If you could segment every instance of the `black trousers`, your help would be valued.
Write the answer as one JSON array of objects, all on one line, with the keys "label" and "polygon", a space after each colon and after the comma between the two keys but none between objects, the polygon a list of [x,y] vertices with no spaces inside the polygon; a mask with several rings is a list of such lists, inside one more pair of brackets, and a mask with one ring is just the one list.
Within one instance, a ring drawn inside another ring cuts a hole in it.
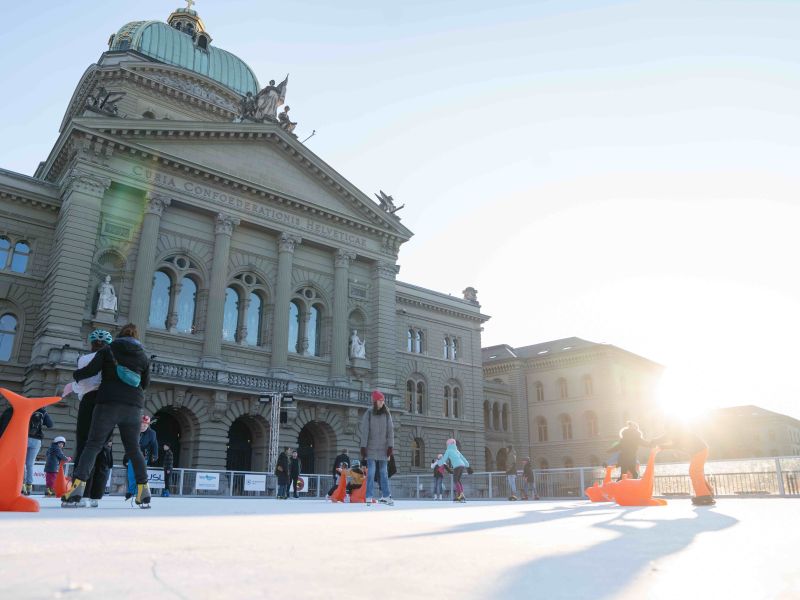
[{"label": "black trousers", "polygon": [[287,494],[289,493],[289,489],[292,489],[293,492],[296,497],[297,493],[297,487],[299,476],[300,475],[296,475],[292,474],[290,477],[290,484],[287,488]]},{"label": "black trousers", "polygon": [[[97,390],[85,394],[81,400],[79,405],[76,428],[76,449],[74,455],[74,465],[78,464],[86,444],[91,426],[93,412],[96,404]],[[102,499],[105,489],[109,469],[105,466],[105,462],[101,451],[98,455],[87,480],[87,495],[92,499]],[[111,439],[112,432],[106,442]]]},{"label": "black trousers", "polygon": [[93,410],[91,425],[87,441],[73,474],[75,478],[85,481],[89,478],[92,468],[103,446],[111,435],[115,426],[119,428],[120,434],[125,452],[133,464],[133,468],[136,480],[140,484],[147,483],[148,478],[145,460],[139,445],[139,441],[142,410],[135,406],[131,405],[111,403],[112,404],[97,404]]}]

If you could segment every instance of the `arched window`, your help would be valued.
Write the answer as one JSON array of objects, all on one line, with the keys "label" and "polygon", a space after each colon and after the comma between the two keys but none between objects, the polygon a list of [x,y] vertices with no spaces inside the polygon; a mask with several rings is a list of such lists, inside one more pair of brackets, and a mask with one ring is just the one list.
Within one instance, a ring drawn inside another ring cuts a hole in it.
[{"label": "arched window", "polygon": [[424,441],[420,438],[414,438],[411,443],[411,453],[412,459],[411,466],[419,468],[424,466]]},{"label": "arched window", "polygon": [[176,331],[183,333],[193,333],[196,308],[197,285],[191,277],[185,276],[181,279],[180,286],[180,291],[177,298],[176,309],[177,314]]},{"label": "arched window", "polygon": [[413,344],[415,335],[413,329],[409,329],[407,332],[407,352],[413,352],[414,345]]},{"label": "arched window", "polygon": [[11,244],[9,239],[5,237],[0,237],[0,270],[5,269],[8,263],[8,259],[9,257]]},{"label": "arched window", "polygon": [[503,431],[509,431],[509,405],[504,402],[502,409],[502,427]]},{"label": "arched window", "polygon": [[543,384],[539,381],[538,380],[535,384],[535,388],[536,398],[537,402],[541,402],[544,401],[544,388]]},{"label": "arched window", "polygon": [[574,462],[572,458],[570,457],[565,457],[564,460],[564,467],[567,468],[574,468]]},{"label": "arched window", "polygon": [[558,379],[559,398],[563,400],[568,398],[568,394],[567,381],[563,378]]},{"label": "arched window", "polygon": [[598,430],[597,415],[591,411],[586,412],[586,422],[587,436],[591,438],[592,437],[596,437],[598,434]]},{"label": "arched window", "polygon": [[424,411],[425,399],[425,385],[423,381],[418,381],[416,388],[416,412],[422,415]]},{"label": "arched window", "polygon": [[414,352],[419,354],[423,353],[424,347],[424,335],[422,331],[416,329],[415,335]]},{"label": "arched window", "polygon": [[208,45],[208,41],[207,37],[203,35],[199,35],[197,40],[197,44],[199,48],[203,49],[207,49]]},{"label": "arched window", "polygon": [[547,420],[541,416],[536,419],[538,439],[539,442],[548,442],[548,431]]},{"label": "arched window", "polygon": [[307,326],[308,348],[308,354],[316,356],[320,356],[321,352],[320,343],[321,313],[320,306],[315,304],[310,307],[309,312],[309,317]]},{"label": "arched window", "polygon": [[288,350],[291,352],[298,352],[300,325],[300,309],[296,301],[291,301],[289,307],[289,323]]},{"label": "arched window", "polygon": [[570,416],[563,413],[560,417],[561,428],[562,432],[562,440],[571,440],[573,436],[572,435],[572,424]]},{"label": "arched window", "polygon": [[451,344],[451,359],[455,361],[458,357],[459,348],[458,347],[458,340],[455,338],[453,338]]},{"label": "arched window", "polygon": [[459,387],[453,387],[453,418],[460,418],[461,410],[461,395]]},{"label": "arched window", "polygon": [[449,386],[444,386],[443,410],[443,417],[449,417],[450,415],[451,391]]},{"label": "arched window", "polygon": [[492,409],[493,425],[493,429],[496,431],[500,431],[500,409],[498,403],[493,403]]},{"label": "arched window", "polygon": [[11,260],[11,270],[18,273],[25,273],[26,271],[30,254],[30,248],[27,242],[22,241],[15,243],[13,254]]},{"label": "arched window", "polygon": [[450,341],[448,337],[443,338],[443,356],[444,360],[449,358],[450,345]]},{"label": "arched window", "polygon": [[408,412],[413,412],[414,406],[414,398],[416,387],[415,381],[409,380],[406,385],[406,408]]},{"label": "arched window", "polygon": [[247,332],[246,341],[248,345],[257,346],[262,344],[261,336],[262,320],[262,303],[261,298],[258,293],[251,292],[249,296],[250,301],[247,310],[246,320]]},{"label": "arched window", "polygon": [[10,313],[5,313],[0,318],[0,361],[10,361],[14,347],[18,324],[16,317]]},{"label": "arched window", "polygon": [[155,271],[153,278],[148,326],[157,329],[166,329],[169,310],[171,289],[171,281],[169,276],[162,271]]},{"label": "arched window", "polygon": [[488,401],[484,401],[483,407],[484,423],[484,428],[488,430],[490,427],[490,407]]},{"label": "arched window", "polygon": [[225,299],[223,315],[223,323],[222,334],[223,340],[232,342],[236,341],[236,336],[239,325],[239,294],[234,288],[228,287],[225,292]]},{"label": "arched window", "polygon": [[587,375],[584,377],[584,381],[585,395],[588,396],[593,396],[593,381],[591,375]]}]

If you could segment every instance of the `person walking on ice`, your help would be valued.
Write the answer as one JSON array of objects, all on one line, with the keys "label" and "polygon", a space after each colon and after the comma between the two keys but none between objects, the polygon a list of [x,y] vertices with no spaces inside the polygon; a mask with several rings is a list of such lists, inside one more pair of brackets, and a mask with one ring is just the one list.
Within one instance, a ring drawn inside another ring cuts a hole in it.
[{"label": "person walking on ice", "polygon": [[455,496],[453,501],[466,502],[463,491],[463,485],[461,482],[461,478],[465,469],[471,474],[472,470],[468,461],[458,449],[456,440],[452,438],[447,440],[447,448],[445,452],[436,462],[436,466],[444,466],[449,460],[453,470]]},{"label": "person walking on ice", "polygon": [[377,465],[382,496],[378,501],[384,504],[393,505],[391,494],[388,473],[388,460],[393,455],[394,438],[393,421],[389,410],[385,403],[385,395],[376,389],[372,394],[373,407],[363,414],[360,424],[360,449],[362,460],[366,460],[368,472],[366,494],[366,505],[370,506],[373,501],[375,476],[373,476]]}]

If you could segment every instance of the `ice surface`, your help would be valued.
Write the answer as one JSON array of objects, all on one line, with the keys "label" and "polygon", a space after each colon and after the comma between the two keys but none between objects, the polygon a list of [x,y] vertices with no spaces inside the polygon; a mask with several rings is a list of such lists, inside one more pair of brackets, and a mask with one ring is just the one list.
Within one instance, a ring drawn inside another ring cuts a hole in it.
[{"label": "ice surface", "polygon": [[104,498],[99,509],[61,509],[57,500],[43,499],[39,514],[0,513],[0,598],[140,599],[165,598],[413,598],[417,599],[482,598],[623,598],[676,600],[730,598],[800,598],[800,570],[797,547],[800,524],[800,499],[720,499],[717,507],[694,508],[687,500],[671,500],[667,507],[628,508],[578,501],[514,502],[466,502],[398,501],[395,506],[333,505],[321,500],[154,498],[151,511],[132,508],[119,497]]}]

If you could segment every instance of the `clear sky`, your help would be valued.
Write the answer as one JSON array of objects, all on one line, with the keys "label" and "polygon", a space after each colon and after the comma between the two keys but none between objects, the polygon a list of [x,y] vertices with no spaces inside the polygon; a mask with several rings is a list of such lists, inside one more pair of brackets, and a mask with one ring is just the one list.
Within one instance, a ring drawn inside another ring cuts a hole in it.
[{"label": "clear sky", "polygon": [[[216,45],[240,56],[253,68],[262,85],[291,73],[287,96],[300,139],[318,131],[306,145],[368,194],[383,189],[406,207],[398,214],[416,236],[400,250],[401,280],[459,296],[468,284],[477,288],[484,312],[493,317],[485,326],[483,344],[527,345],[572,335],[625,348],[666,365],[667,401],[676,406],[725,406],[751,403],[800,418],[800,379],[796,375],[800,329],[800,235],[800,113],[800,2],[759,0],[574,1],[570,0],[423,1],[297,0],[290,2],[199,0],[195,5]],[[0,114],[0,167],[30,174],[51,149],[64,111],[84,69],[104,52],[109,35],[129,20],[164,20],[179,1],[20,3],[1,0],[4,22],[0,45],[3,110]]]}]

